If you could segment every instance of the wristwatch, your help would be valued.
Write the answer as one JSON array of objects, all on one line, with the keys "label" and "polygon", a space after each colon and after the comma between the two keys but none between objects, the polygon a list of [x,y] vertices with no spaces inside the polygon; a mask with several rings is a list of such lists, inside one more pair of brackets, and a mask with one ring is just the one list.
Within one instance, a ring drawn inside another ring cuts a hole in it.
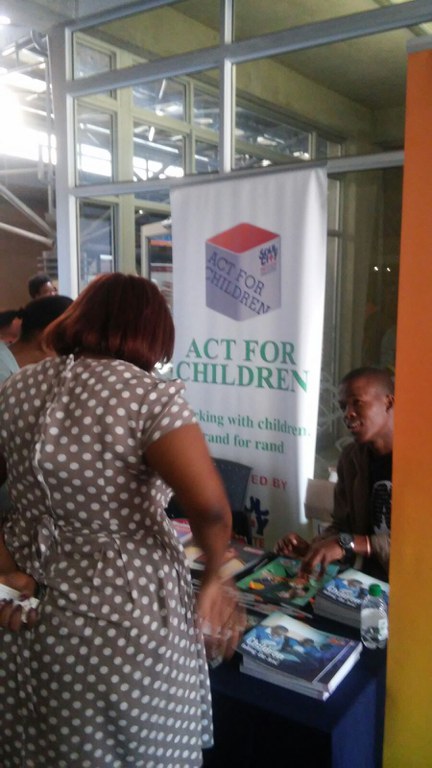
[{"label": "wristwatch", "polygon": [[344,532],[339,534],[338,541],[339,546],[341,547],[344,552],[344,556],[355,554],[355,547],[354,540],[353,536],[349,533]]}]

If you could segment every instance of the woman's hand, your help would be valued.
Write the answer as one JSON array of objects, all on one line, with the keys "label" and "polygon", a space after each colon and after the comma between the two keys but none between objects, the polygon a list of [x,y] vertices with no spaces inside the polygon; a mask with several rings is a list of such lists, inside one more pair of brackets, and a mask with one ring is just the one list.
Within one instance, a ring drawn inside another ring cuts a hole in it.
[{"label": "woman's hand", "polygon": [[[26,621],[23,623],[23,611],[22,606],[9,600],[0,600],[0,627],[13,631],[20,631],[23,627],[32,628],[35,624],[37,620],[37,610],[31,607],[27,612]],[[0,576],[0,583],[19,592],[21,601],[34,595],[37,588],[37,584],[33,577],[21,571],[16,570]]]},{"label": "woman's hand", "polygon": [[230,658],[236,649],[245,626],[245,611],[238,603],[238,593],[234,583],[230,581],[221,581],[219,577],[214,577],[202,583],[198,599],[197,608],[209,660],[215,659],[219,657]]}]

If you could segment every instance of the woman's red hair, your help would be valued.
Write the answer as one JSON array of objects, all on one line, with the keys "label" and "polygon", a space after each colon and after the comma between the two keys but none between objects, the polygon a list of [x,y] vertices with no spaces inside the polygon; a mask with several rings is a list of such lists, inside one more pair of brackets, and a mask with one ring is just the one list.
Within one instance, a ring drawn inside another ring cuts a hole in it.
[{"label": "woman's red hair", "polygon": [[151,371],[157,362],[166,362],[172,358],[174,342],[174,327],[172,317],[166,301],[156,285],[143,277],[118,273],[97,276],[83,291],[64,314],[49,326],[44,335],[45,343],[59,355],[78,354],[103,355],[127,361],[147,371]]}]

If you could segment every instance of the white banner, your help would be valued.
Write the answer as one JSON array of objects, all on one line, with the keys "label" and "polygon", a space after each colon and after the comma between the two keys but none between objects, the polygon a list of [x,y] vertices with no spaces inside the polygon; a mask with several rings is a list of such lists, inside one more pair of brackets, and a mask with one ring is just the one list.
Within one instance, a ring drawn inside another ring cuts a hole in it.
[{"label": "white banner", "polygon": [[247,506],[251,511],[256,542],[269,548],[280,535],[304,523],[304,497],[307,477],[313,477],[320,375],[325,280],[327,179],[324,169],[303,169],[248,178],[203,183],[172,191],[175,344],[174,375],[186,382],[186,394],[197,415],[213,456],[236,460],[252,466]]}]

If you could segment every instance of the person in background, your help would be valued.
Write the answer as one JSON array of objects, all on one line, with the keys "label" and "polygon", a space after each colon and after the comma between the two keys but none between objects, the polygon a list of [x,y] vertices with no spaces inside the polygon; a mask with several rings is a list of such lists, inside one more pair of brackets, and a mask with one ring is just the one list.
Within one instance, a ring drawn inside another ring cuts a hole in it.
[{"label": "person in background", "polygon": [[[38,362],[48,356],[50,352],[42,342],[42,336],[46,327],[63,313],[72,302],[71,298],[64,296],[49,296],[30,302],[24,309],[12,314],[20,317],[21,330],[19,338],[9,345],[0,341],[0,385],[13,374],[19,371],[21,367]],[[7,483],[0,485],[0,523],[10,507],[10,502]]]},{"label": "person in background", "polygon": [[317,567],[322,571],[333,561],[341,561],[352,565],[357,555],[363,558],[362,569],[377,578],[388,581],[390,546],[394,398],[394,383],[390,371],[367,367],[353,370],[342,379],[339,388],[339,402],[344,421],[354,440],[345,447],[338,462],[332,524],[309,544],[296,533],[289,533],[276,544],[276,551],[280,554],[303,557],[302,570],[309,573]]},{"label": "person in background", "polygon": [[17,315],[16,310],[4,310],[0,312],[0,341],[8,345],[14,341],[16,341],[19,336],[21,325],[21,320]]},{"label": "person in background", "polygon": [[29,302],[24,309],[14,312],[15,317],[21,318],[21,326],[19,338],[9,345],[0,341],[0,383],[24,366],[38,362],[46,357],[48,352],[42,341],[43,332],[48,325],[62,314],[72,303],[72,299],[65,296],[49,295],[42,298]]},{"label": "person in background", "polygon": [[50,277],[45,274],[36,274],[28,280],[28,288],[29,294],[32,299],[40,298],[44,296],[53,295],[57,294],[57,288],[53,284]]},{"label": "person in background", "polygon": [[[196,418],[184,398],[182,382],[161,380],[152,373],[156,362],[171,359],[175,331],[168,305],[156,285],[142,277],[113,273],[96,277],[67,310],[46,332],[45,343],[58,355],[21,370],[0,388],[0,449],[10,481],[12,507],[0,537],[0,572],[3,583],[31,596],[39,586],[40,610],[30,612],[27,625],[21,623],[21,607],[4,602],[0,613],[0,719],[5,737],[0,740],[0,764],[6,768],[22,763],[24,753],[35,768],[45,766],[99,768],[103,765],[196,768],[202,765],[202,748],[212,744],[212,718],[204,636],[210,656],[232,655],[237,645],[243,621],[234,585],[220,580],[219,571],[231,534],[232,517],[225,491]],[[206,563],[199,594],[196,599],[184,551],[164,510],[172,490],[187,513],[195,540],[205,553]]]}]

